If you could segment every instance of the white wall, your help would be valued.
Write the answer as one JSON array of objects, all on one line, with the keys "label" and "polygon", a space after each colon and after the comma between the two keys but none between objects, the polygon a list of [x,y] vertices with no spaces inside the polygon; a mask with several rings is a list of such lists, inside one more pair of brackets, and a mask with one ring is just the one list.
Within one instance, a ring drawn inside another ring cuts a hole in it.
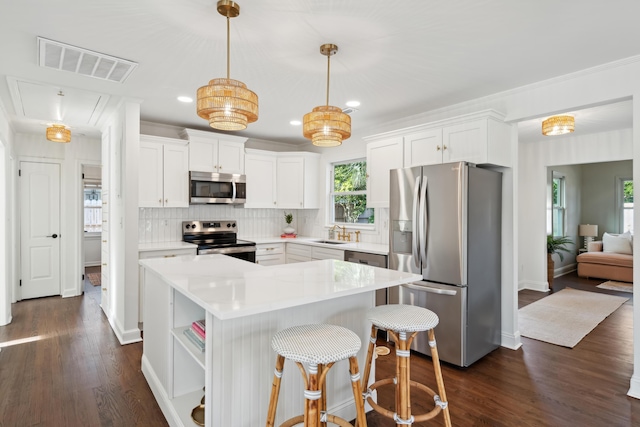
[{"label": "white wall", "polygon": [[618,181],[622,178],[633,178],[633,161],[621,161],[619,162],[605,162],[582,165],[582,186],[583,190],[582,205],[582,224],[597,224],[599,239],[605,232],[614,233],[623,232],[622,228],[620,206],[621,201],[618,197]]},{"label": "white wall", "polygon": [[[61,163],[61,227],[60,231],[61,239],[61,293],[64,298],[82,294],[82,276],[84,268],[81,262],[81,239],[83,239],[83,219],[81,218],[83,201],[82,188],[81,166],[82,162],[100,162],[101,152],[101,140],[72,135],[72,140],[69,144],[56,143],[46,140],[43,129],[42,134],[16,134],[14,148],[18,161],[53,161]],[[16,296],[20,300],[19,289],[15,288]]]},{"label": "white wall", "polygon": [[0,165],[2,165],[0,176],[0,326],[10,323],[12,318],[11,311],[11,303],[13,299],[12,292],[12,284],[14,280],[13,269],[13,257],[11,233],[12,228],[12,190],[10,185],[12,182],[10,171],[12,171],[11,151],[13,134],[10,129],[6,113],[0,103]]},{"label": "white wall", "polygon": [[[598,161],[612,161],[632,158],[633,132],[628,129],[578,137],[564,137],[557,139],[548,138],[520,145],[520,182],[519,193],[527,197],[520,197],[519,213],[520,231],[520,264],[519,287],[544,291],[548,290],[546,279],[546,244],[548,209],[547,166],[590,163]],[[568,234],[575,238],[577,234],[575,230],[568,229]]]}]

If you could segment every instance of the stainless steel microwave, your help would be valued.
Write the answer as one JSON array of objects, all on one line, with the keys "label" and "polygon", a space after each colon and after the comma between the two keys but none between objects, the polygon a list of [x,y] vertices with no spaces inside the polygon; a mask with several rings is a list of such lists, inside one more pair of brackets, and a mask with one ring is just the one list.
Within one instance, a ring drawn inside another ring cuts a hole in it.
[{"label": "stainless steel microwave", "polygon": [[189,184],[190,188],[190,204],[242,204],[246,202],[246,176],[239,174],[231,174],[189,171],[190,180]]}]

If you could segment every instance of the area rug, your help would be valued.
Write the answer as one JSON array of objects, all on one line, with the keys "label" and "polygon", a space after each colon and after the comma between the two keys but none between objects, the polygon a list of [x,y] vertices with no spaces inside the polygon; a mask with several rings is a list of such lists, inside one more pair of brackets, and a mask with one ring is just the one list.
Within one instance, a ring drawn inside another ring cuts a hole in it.
[{"label": "area rug", "polygon": [[608,281],[603,283],[596,286],[598,288],[611,290],[624,292],[633,293],[633,283],[623,282],[612,281]]},{"label": "area rug", "polygon": [[89,282],[94,286],[100,286],[101,284],[101,273],[89,273],[87,274]]},{"label": "area rug", "polygon": [[558,292],[543,298],[520,309],[519,314],[519,325],[521,335],[530,338],[561,346],[572,348],[576,345],[601,322],[628,300],[628,298],[587,291],[582,291],[566,288]]}]

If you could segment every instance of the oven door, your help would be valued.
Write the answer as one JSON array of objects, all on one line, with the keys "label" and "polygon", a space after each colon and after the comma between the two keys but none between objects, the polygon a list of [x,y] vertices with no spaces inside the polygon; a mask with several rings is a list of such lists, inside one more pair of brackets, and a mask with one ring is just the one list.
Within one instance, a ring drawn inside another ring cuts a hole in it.
[{"label": "oven door", "polygon": [[229,256],[251,262],[255,264],[256,246],[243,246],[241,247],[212,248],[202,249],[198,249],[198,255],[215,254],[220,254]]},{"label": "oven door", "polygon": [[192,171],[190,174],[190,204],[241,204],[246,202],[246,179],[245,175],[233,174],[226,174]]}]

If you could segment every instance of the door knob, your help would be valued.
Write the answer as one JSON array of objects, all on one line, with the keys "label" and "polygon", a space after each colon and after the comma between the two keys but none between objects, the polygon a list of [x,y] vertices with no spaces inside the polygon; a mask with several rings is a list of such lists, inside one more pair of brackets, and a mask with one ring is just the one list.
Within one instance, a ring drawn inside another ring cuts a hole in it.
[{"label": "door knob", "polygon": [[53,234],[49,236],[45,236],[47,237],[51,237],[54,238],[54,239],[58,237],[58,234]]}]

